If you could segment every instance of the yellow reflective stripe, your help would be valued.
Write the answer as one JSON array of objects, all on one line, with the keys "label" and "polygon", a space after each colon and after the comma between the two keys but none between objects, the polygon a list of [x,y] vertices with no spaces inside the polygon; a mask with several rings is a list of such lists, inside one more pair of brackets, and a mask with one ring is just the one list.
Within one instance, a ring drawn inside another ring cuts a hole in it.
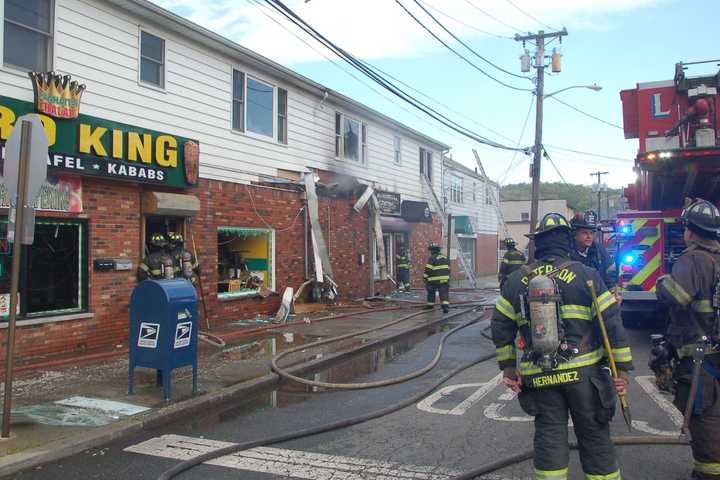
[{"label": "yellow reflective stripe", "polygon": [[709,463],[701,462],[697,460],[694,460],[694,470],[700,473],[708,475],[713,475],[717,476],[720,475],[720,463]]},{"label": "yellow reflective stripe", "polygon": [[616,349],[612,349],[612,354],[616,362],[628,362],[632,361],[632,356],[631,352],[630,347],[623,347]]},{"label": "yellow reflective stripe", "polygon": [[449,279],[449,275],[445,275],[443,276],[437,276],[427,277],[427,280],[431,282],[438,281],[448,281]]},{"label": "yellow reflective stripe", "polygon": [[497,301],[495,307],[498,311],[511,320],[518,321],[519,315],[515,313],[514,308],[510,302],[506,299],[504,297],[500,296]]},{"label": "yellow reflective stripe", "polygon": [[496,348],[496,360],[499,362],[515,359],[516,355],[514,345],[510,344],[500,348]]},{"label": "yellow reflective stripe", "polygon": [[149,270],[150,274],[155,275],[160,275],[162,274],[162,270],[158,269],[154,270]]},{"label": "yellow reflective stripe", "polygon": [[139,266],[139,268],[147,272],[150,272],[150,269],[146,264],[142,263]]},{"label": "yellow reflective stripe", "polygon": [[592,319],[592,312],[591,308],[585,306],[579,305],[561,305],[561,317],[564,319],[579,319],[591,321]]},{"label": "yellow reflective stripe", "polygon": [[444,264],[435,266],[430,265],[426,265],[426,268],[433,270],[448,269],[450,265]]},{"label": "yellow reflective stripe", "polygon": [[617,470],[609,474],[585,474],[585,480],[621,480],[621,475],[619,470]]},{"label": "yellow reflective stripe", "polygon": [[510,260],[506,258],[502,258],[502,263],[512,265],[523,265],[525,262],[522,260]]},{"label": "yellow reflective stripe", "polygon": [[[604,350],[601,348],[573,358],[570,361],[561,363],[555,368],[552,371],[564,370],[578,368],[592,365],[601,360],[604,354]],[[540,368],[536,367],[534,363],[530,362],[520,362],[520,375],[533,375],[543,372]]]},{"label": "yellow reflective stripe", "polygon": [[615,298],[608,290],[598,297],[597,302],[599,310],[601,313],[611,306],[616,302]]},{"label": "yellow reflective stripe", "polygon": [[535,480],[567,480],[568,476],[568,468],[557,470],[545,470],[535,469]]},{"label": "yellow reflective stripe", "polygon": [[653,259],[648,262],[637,274],[633,276],[629,283],[633,285],[640,285],[656,271],[660,266],[661,253],[658,252]]},{"label": "yellow reflective stripe", "polygon": [[688,306],[692,300],[692,298],[683,287],[674,280],[669,274],[663,277],[661,285],[675,300],[679,304],[684,307]]},{"label": "yellow reflective stripe", "polygon": [[692,302],[690,306],[693,311],[700,313],[713,313],[712,304],[710,300],[697,300]]}]

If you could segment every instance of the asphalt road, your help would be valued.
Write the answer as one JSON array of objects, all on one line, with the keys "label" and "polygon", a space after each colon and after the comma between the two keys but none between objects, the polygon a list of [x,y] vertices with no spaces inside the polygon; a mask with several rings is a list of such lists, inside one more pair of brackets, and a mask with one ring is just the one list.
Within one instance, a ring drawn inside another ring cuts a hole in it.
[{"label": "asphalt road", "polygon": [[[179,477],[183,479],[244,479],[253,480],[300,478],[317,480],[404,479],[443,479],[485,463],[532,447],[533,420],[524,415],[517,402],[499,382],[495,360],[474,366],[447,382],[439,392],[412,406],[382,418],[347,428],[222,458],[209,465],[202,465]],[[443,359],[438,367],[426,376],[401,385],[364,391],[309,393],[297,386],[251,399],[230,412],[209,412],[205,418],[195,418],[75,456],[13,477],[19,479],[152,479],[181,459],[231,443],[252,440],[356,415],[384,407],[422,390],[455,367],[494,350],[490,342],[480,336],[485,322],[461,331],[448,341]],[[633,435],[677,435],[679,416],[665,397],[654,390],[647,364],[650,330],[630,330],[636,367],[629,396],[635,421]],[[624,479],[689,479],[691,464],[689,448],[683,446],[621,447],[618,453]],[[323,375],[323,379],[342,381],[354,373],[381,368],[356,380],[392,377],[413,370],[430,360],[440,336],[435,334],[405,353],[388,350],[359,359],[352,364]],[[484,477],[499,479],[532,479],[532,462],[525,462]],[[571,454],[570,478],[584,478],[575,452]],[[629,434],[619,411],[612,424],[615,435]]]}]

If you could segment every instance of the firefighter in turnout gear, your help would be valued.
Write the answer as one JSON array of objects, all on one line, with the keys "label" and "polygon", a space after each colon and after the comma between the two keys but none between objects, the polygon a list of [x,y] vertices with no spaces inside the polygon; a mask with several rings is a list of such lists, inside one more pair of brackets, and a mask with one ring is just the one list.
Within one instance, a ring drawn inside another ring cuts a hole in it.
[{"label": "firefighter in turnout gear", "polygon": [[159,233],[154,233],[151,237],[149,245],[150,253],[138,266],[137,277],[138,281],[142,281],[146,279],[170,279],[175,278],[174,267],[174,263],[172,257],[166,250],[168,243],[164,236]]},{"label": "firefighter in turnout gear", "polygon": [[424,270],[424,277],[427,293],[427,300],[426,309],[434,309],[436,293],[437,291],[440,297],[443,313],[449,313],[449,290],[450,268],[448,257],[440,253],[440,247],[434,243],[429,246],[430,256]]},{"label": "firefighter in turnout gear", "polygon": [[504,243],[507,250],[502,259],[499,271],[498,278],[501,287],[508,276],[527,262],[523,253],[516,249],[516,242],[511,238],[505,238]]},{"label": "firefighter in turnout gear", "polygon": [[410,261],[405,246],[401,244],[398,247],[398,254],[396,258],[397,264],[397,289],[404,292],[410,289]]},{"label": "firefighter in turnout gear", "polygon": [[511,274],[504,283],[491,322],[493,339],[500,368],[503,372],[503,383],[517,393],[521,407],[527,414],[535,417],[534,454],[535,479],[568,479],[568,420],[571,415],[578,441],[580,458],[586,479],[619,480],[621,476],[611,440],[609,423],[614,414],[617,393],[625,394],[628,384],[625,374],[613,381],[604,360],[606,355],[596,319],[592,296],[586,282],[592,280],[598,293],[598,307],[604,317],[617,367],[625,373],[632,368],[632,359],[615,298],[606,288],[598,272],[570,259],[572,233],[570,225],[562,215],[551,213],[544,216],[530,236],[535,243],[535,261]]},{"label": "firefighter in turnout gear", "polygon": [[[673,346],[679,359],[674,370],[675,391],[674,404],[684,414],[688,405],[692,402],[689,428],[694,462],[693,479],[720,479],[720,385],[718,380],[720,376],[719,325],[720,290],[717,290],[720,277],[720,243],[717,238],[720,231],[720,213],[714,205],[707,201],[699,199],[683,211],[681,219],[685,225],[684,238],[687,248],[672,267],[672,273],[659,278],[656,285],[657,297],[669,307],[671,320],[668,329],[667,338]],[[689,399],[694,366],[699,374],[695,399]],[[697,349],[702,349],[704,355],[693,357]]]},{"label": "firefighter in turnout gear", "polygon": [[194,283],[195,279],[194,275],[199,275],[200,271],[198,263],[193,254],[184,247],[184,240],[182,234],[178,232],[169,232],[168,237],[170,248],[170,254],[173,259],[174,270],[176,278],[183,278]]},{"label": "firefighter in turnout gear", "polygon": [[579,213],[571,222],[574,234],[574,247],[571,251],[571,258],[576,261],[580,262],[589,267],[598,270],[608,289],[612,289],[617,284],[617,271],[614,263],[604,246],[594,239],[594,233],[598,228],[594,222],[589,221]]}]

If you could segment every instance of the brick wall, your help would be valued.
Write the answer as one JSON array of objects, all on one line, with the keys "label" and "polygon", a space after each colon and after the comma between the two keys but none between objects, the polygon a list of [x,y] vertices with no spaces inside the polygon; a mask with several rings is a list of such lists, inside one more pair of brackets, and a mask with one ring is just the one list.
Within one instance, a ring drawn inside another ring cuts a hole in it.
[{"label": "brick wall", "polygon": [[476,269],[478,276],[495,275],[498,270],[497,264],[498,246],[498,235],[482,234],[478,234],[476,242]]}]

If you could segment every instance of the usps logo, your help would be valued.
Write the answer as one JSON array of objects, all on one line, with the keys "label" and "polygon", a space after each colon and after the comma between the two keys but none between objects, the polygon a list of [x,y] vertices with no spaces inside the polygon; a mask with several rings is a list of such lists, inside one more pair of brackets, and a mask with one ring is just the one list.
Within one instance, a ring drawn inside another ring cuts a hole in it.
[{"label": "usps logo", "polygon": [[152,323],[142,322],[140,326],[138,341],[138,347],[149,348],[156,348],[157,346],[159,336],[160,324],[156,323]]},{"label": "usps logo", "polygon": [[190,344],[192,328],[192,322],[183,322],[177,324],[176,329],[174,345],[174,348],[181,348],[189,346]]}]

